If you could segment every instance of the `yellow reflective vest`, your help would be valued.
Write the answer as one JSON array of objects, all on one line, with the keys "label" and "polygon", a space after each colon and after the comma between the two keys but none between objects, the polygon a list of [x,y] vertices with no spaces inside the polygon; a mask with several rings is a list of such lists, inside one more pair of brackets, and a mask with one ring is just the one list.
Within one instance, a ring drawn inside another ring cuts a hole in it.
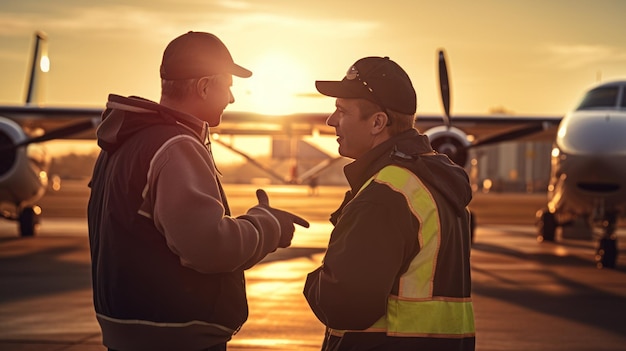
[{"label": "yellow reflective vest", "polygon": [[[442,338],[466,338],[475,336],[473,308],[468,286],[470,280],[469,267],[465,268],[463,280],[456,287],[446,280],[446,291],[455,291],[454,296],[437,295],[438,279],[450,280],[445,276],[447,269],[455,269],[446,266],[445,257],[439,257],[446,243],[442,241],[442,229],[437,204],[432,194],[422,181],[410,170],[396,165],[389,165],[382,169],[363,185],[359,192],[373,181],[383,184],[404,195],[411,211],[420,223],[417,235],[420,251],[411,261],[405,273],[400,276],[398,294],[389,296],[386,314],[366,330],[350,330],[350,332],[385,332],[388,336]],[[330,334],[337,336],[343,335],[346,331],[330,329]],[[463,220],[469,221],[469,213]]]}]

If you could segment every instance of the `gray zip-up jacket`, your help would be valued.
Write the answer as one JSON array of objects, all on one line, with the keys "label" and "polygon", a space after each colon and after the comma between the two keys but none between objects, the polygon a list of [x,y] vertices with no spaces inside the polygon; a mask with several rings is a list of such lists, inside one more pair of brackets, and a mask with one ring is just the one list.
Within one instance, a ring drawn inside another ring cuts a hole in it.
[{"label": "gray zip-up jacket", "polygon": [[231,216],[207,142],[208,125],[194,117],[141,98],[110,95],[102,122],[97,131],[98,143],[102,150],[94,168],[88,210],[89,235],[91,248],[94,303],[97,317],[102,329],[104,344],[109,348],[123,350],[198,350],[229,340],[245,321],[248,313],[243,270],[251,267],[277,248],[281,232],[278,219],[265,208],[254,206],[244,215],[235,218]]}]

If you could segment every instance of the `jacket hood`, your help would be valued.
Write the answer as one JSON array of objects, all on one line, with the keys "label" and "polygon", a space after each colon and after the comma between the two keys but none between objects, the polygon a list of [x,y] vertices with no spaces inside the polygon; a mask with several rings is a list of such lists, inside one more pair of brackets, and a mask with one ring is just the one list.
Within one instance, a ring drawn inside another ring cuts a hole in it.
[{"label": "jacket hood", "polygon": [[379,145],[363,157],[346,166],[344,171],[355,194],[364,182],[385,166],[395,164],[410,170],[418,176],[421,180],[441,193],[455,209],[458,214],[463,212],[472,199],[472,193],[468,175],[464,169],[454,163],[444,154],[436,153],[432,148],[427,136],[421,134],[414,128],[391,138]]},{"label": "jacket hood", "polygon": [[98,144],[104,151],[113,152],[118,149],[121,144],[138,132],[154,125],[171,125],[182,124],[191,129],[200,137],[204,135],[206,127],[204,122],[190,115],[169,108],[152,101],[135,96],[125,97],[113,94],[110,94],[106,105],[106,109],[102,115],[102,121],[96,131]]},{"label": "jacket hood", "polygon": [[415,160],[412,170],[426,183],[432,186],[445,197],[454,208],[457,214],[461,214],[469,204],[472,198],[472,192],[467,173],[463,168],[453,163],[446,154],[435,154],[430,156],[422,156]]}]

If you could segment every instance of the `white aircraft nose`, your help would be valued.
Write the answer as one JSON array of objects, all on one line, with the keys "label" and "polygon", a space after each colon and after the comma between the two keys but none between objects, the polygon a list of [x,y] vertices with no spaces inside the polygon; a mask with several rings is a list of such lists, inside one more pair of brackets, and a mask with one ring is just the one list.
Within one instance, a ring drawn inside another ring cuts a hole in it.
[{"label": "white aircraft nose", "polygon": [[626,155],[626,112],[616,111],[578,111],[567,115],[562,121],[559,130],[556,141],[562,151],[569,154],[576,155],[588,155],[592,154],[605,155]]}]

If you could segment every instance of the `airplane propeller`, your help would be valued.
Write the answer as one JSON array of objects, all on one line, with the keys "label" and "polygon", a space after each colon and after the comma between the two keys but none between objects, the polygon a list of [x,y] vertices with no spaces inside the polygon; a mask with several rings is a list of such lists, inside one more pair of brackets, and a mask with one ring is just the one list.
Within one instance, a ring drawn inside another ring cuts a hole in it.
[{"label": "airplane propeller", "polygon": [[[533,124],[487,137],[482,139],[478,139],[466,146],[460,145],[454,145],[454,148],[449,148],[450,142],[440,142],[436,144],[445,149],[439,151],[447,154],[451,159],[459,161],[466,160],[467,152],[469,149],[503,142],[518,139],[522,137],[537,133],[549,128],[549,125],[545,123],[536,123]],[[441,99],[444,111],[443,119],[446,127],[450,130],[452,123],[452,119],[450,115],[450,109],[451,103],[449,77],[446,61],[446,55],[444,49],[439,49],[438,54],[438,65]]]}]

